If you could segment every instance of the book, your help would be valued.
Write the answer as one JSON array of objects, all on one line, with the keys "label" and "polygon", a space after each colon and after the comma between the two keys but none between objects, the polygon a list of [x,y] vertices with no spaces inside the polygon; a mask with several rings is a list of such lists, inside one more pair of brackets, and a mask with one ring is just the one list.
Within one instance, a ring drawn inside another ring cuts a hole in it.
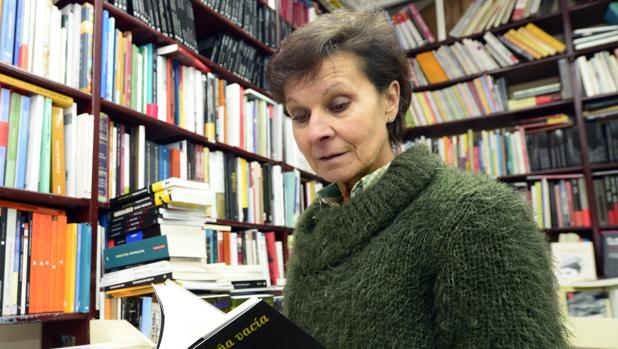
[{"label": "book", "polygon": [[74,103],[72,98],[50,90],[20,80],[0,73],[0,83],[12,86],[21,90],[29,92],[43,96],[51,99],[55,105],[64,108],[70,107]]},{"label": "book", "polygon": [[554,272],[559,283],[576,281],[593,280],[597,279],[593,247],[592,242],[587,241],[583,242],[561,242],[551,243],[551,251],[554,262]]},{"label": "book", "polygon": [[284,348],[317,349],[325,347],[288,319],[265,302],[256,297],[250,298],[226,314],[214,306],[171,281],[167,281],[163,284],[153,284],[154,292],[159,301],[163,321],[161,327],[159,339],[159,349],[176,348],[182,348],[201,349],[221,347],[248,348]]},{"label": "book", "polygon": [[606,277],[618,277],[618,231],[603,231],[602,234],[603,262],[603,275]]}]

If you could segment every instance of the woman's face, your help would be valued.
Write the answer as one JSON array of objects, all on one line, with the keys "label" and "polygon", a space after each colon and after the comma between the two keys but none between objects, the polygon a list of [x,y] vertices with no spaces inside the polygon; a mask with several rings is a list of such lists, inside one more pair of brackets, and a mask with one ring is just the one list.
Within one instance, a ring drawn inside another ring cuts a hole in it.
[{"label": "woman's face", "polygon": [[336,182],[350,190],[356,181],[391,161],[393,156],[388,137],[386,124],[396,116],[399,103],[399,85],[395,80],[384,94],[379,92],[360,68],[358,59],[354,54],[342,52],[336,54],[325,60],[316,76],[290,82],[285,87],[286,108],[293,121],[294,136],[301,151],[318,175],[331,182]]}]

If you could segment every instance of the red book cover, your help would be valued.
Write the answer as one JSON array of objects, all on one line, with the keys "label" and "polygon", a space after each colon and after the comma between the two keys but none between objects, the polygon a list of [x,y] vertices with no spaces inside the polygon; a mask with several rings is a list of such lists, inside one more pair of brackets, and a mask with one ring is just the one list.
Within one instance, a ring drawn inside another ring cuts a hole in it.
[{"label": "red book cover", "polygon": [[124,152],[124,147],[130,145],[125,145],[125,126],[122,124],[118,124],[118,135],[119,135],[118,139],[119,141],[117,146],[119,151],[119,155],[117,160],[118,168],[118,174],[117,172],[119,186],[117,189],[117,193],[124,194],[125,183],[124,182],[124,169],[125,165]]},{"label": "red book cover", "polygon": [[272,232],[265,232],[264,235],[265,236],[268,261],[269,272],[272,285],[276,285],[279,278],[278,265],[276,254],[275,239],[275,233],[271,231]]},{"label": "red book cover", "polygon": [[173,177],[180,178],[180,150],[178,149],[170,149],[170,176]]},{"label": "red book cover", "polygon": [[228,232],[224,232],[223,235],[222,252],[223,250],[223,261],[226,265],[230,265],[231,264],[230,245],[230,233]]},{"label": "red book cover", "polygon": [[541,105],[550,103],[561,100],[561,96],[559,92],[555,94],[543,95],[535,97],[536,105]]}]

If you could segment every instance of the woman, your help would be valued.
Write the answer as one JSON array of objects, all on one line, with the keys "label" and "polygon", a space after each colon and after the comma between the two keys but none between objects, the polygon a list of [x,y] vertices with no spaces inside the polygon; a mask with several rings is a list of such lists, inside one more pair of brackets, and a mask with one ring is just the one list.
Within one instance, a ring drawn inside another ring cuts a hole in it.
[{"label": "woman", "polygon": [[288,316],[328,348],[567,348],[565,332],[559,310],[554,278],[542,234],[536,228],[526,204],[509,188],[479,175],[465,174],[444,166],[424,147],[418,146],[396,156],[394,149],[402,137],[404,118],[410,99],[406,62],[387,23],[380,14],[339,12],[321,17],[291,34],[273,57],[268,70],[268,82],[274,98],[283,104],[293,123],[294,136],[301,151],[317,174],[333,183],[319,192],[317,201],[301,216],[295,230],[295,249],[288,266],[285,307]]}]

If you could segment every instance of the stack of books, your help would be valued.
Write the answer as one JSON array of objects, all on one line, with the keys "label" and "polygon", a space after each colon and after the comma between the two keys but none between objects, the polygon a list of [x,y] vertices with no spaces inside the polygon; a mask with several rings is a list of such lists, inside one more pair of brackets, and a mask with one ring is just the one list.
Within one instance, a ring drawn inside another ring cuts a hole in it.
[{"label": "stack of books", "polygon": [[587,123],[586,126],[588,137],[588,145],[590,161],[592,163],[614,163],[618,162],[618,120],[611,120],[606,122],[595,122]]},{"label": "stack of books", "polygon": [[566,45],[561,41],[557,39],[532,23],[526,25],[517,29],[511,29],[499,37],[504,44],[512,50],[529,61],[544,58],[562,53],[566,50]]},{"label": "stack of books", "polygon": [[573,33],[573,44],[575,49],[580,50],[601,45],[612,43],[618,41],[618,2],[614,1],[608,4],[604,17],[605,23],[598,25],[576,29]]},{"label": "stack of books", "polygon": [[104,290],[123,289],[130,287],[148,285],[152,282],[164,280],[176,272],[188,279],[200,278],[206,262],[206,242],[203,231],[203,227],[207,219],[209,209],[215,199],[207,183],[203,183],[171,178],[153,184],[141,190],[118,197],[110,202],[111,211],[105,219],[105,248],[103,252],[105,274],[101,278],[101,286]]},{"label": "stack of books", "polygon": [[540,79],[523,83],[511,85],[509,88],[510,92],[509,99],[507,103],[509,110],[514,110],[523,109],[558,101],[562,99],[561,91],[562,87],[561,80],[557,77],[549,77],[551,78]]},{"label": "stack of books", "polygon": [[616,96],[615,98],[611,98],[599,100],[588,102],[583,105],[583,116],[588,119],[599,119],[611,116],[618,114],[618,99]]},{"label": "stack of books", "polygon": [[548,13],[554,11],[558,2],[559,1],[553,0],[475,0],[468,8],[464,14],[450,31],[449,35],[453,37],[464,37],[500,26],[512,21],[517,21],[542,13]]},{"label": "stack of books", "polygon": [[589,60],[586,56],[579,56],[575,62],[579,72],[580,82],[584,89],[585,95],[589,97],[597,95],[618,92],[618,49],[615,49],[612,55],[609,51],[596,52]]}]

